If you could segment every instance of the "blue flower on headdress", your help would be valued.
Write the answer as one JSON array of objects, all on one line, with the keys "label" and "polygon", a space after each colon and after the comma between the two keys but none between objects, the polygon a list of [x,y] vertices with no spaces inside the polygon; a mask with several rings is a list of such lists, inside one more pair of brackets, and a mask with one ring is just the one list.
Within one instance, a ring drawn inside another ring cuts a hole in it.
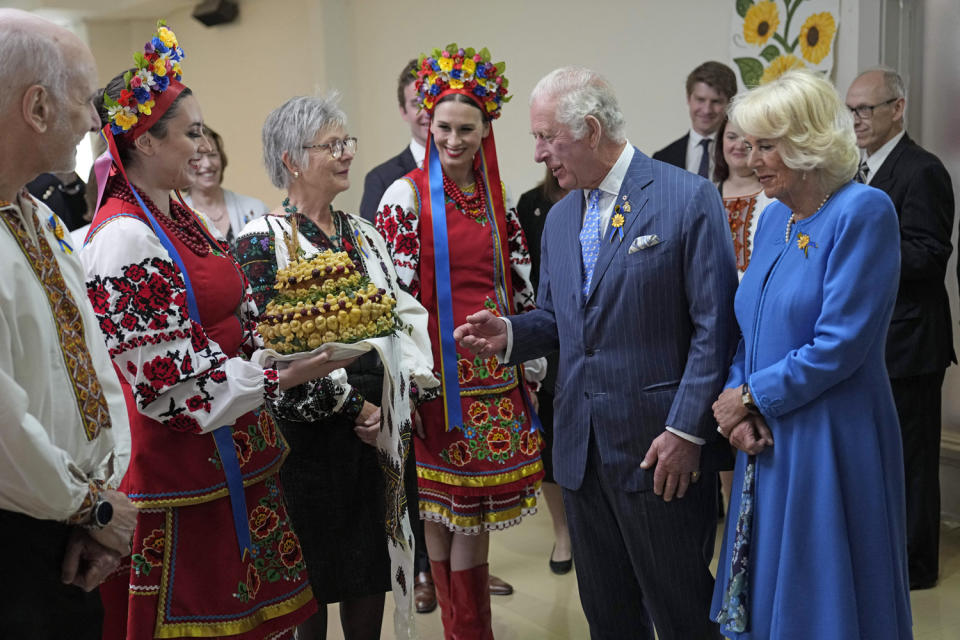
[{"label": "blue flower on headdress", "polygon": [[[144,54],[147,55],[155,52],[153,41],[148,41],[144,46]],[[156,38],[153,39],[156,40]]]},{"label": "blue flower on headdress", "polygon": [[115,135],[120,135],[124,133],[124,129],[116,124],[111,124],[111,132]]},{"label": "blue flower on headdress", "polygon": [[473,93],[479,97],[481,97],[485,96],[487,92],[485,88],[479,85],[478,85],[474,88]]},{"label": "blue flower on headdress", "polygon": [[460,79],[462,76],[462,70],[458,69],[453,69],[450,73],[450,77],[454,79]]},{"label": "blue flower on headdress", "polygon": [[440,92],[440,85],[435,84],[430,86],[430,93],[433,95],[438,95]]},{"label": "blue flower on headdress", "polygon": [[151,95],[149,90],[141,86],[134,89],[133,88],[133,92],[136,98],[139,103],[144,103],[150,100]]},{"label": "blue flower on headdress", "polygon": [[475,70],[475,75],[479,78],[484,78],[486,77],[486,73],[485,66],[483,65],[477,65],[477,66]]},{"label": "blue flower on headdress", "polygon": [[159,37],[154,37],[151,42],[156,52],[161,54],[165,53],[169,50],[167,46],[161,41]]},{"label": "blue flower on headdress", "polygon": [[170,49],[170,59],[174,61],[179,61],[184,57],[183,50],[179,47]]},{"label": "blue flower on headdress", "polygon": [[170,80],[168,76],[154,76],[157,84],[157,91],[162,92],[166,90],[169,84]]},{"label": "blue flower on headdress", "polygon": [[436,72],[440,72],[441,70],[439,64],[436,60],[432,60],[431,62],[431,66],[435,73]]}]

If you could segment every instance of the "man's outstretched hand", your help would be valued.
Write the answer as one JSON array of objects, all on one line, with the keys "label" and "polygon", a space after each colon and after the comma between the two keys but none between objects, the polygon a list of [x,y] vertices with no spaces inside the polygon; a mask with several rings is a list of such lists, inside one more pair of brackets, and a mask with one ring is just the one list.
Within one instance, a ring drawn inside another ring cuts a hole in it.
[{"label": "man's outstretched hand", "polygon": [[482,310],[466,317],[466,323],[459,326],[454,330],[454,337],[462,347],[466,348],[483,358],[487,358],[505,351],[507,343],[507,328],[505,322],[487,310]]}]

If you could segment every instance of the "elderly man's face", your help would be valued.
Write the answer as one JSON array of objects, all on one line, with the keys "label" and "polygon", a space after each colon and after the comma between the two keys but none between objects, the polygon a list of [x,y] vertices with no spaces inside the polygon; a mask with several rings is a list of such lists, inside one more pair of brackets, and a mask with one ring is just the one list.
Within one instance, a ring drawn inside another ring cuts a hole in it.
[{"label": "elderly man's face", "polygon": [[49,158],[50,172],[68,172],[74,169],[76,157],[76,147],[87,132],[97,130],[101,124],[92,100],[96,97],[97,81],[95,62],[88,49],[78,41],[75,43],[69,42],[64,45],[64,60],[68,66],[66,87],[62,95],[51,97],[55,102],[55,119],[51,126],[49,147],[52,154]]},{"label": "elderly man's face", "polygon": [[[846,106],[853,111],[854,127],[858,146],[866,150],[868,154],[872,154],[901,131],[905,101],[901,98],[896,100],[883,82],[883,73],[878,71],[865,74],[856,80],[849,89],[846,98]],[[866,109],[869,113],[865,116],[861,116],[856,113],[857,108]]]},{"label": "elderly man's face", "polygon": [[544,163],[556,178],[560,186],[565,189],[592,188],[598,185],[606,172],[597,163],[595,150],[590,147],[586,136],[578,141],[574,139],[568,126],[558,122],[556,118],[556,100],[549,98],[535,100],[530,109],[531,131],[535,140],[535,161]]}]

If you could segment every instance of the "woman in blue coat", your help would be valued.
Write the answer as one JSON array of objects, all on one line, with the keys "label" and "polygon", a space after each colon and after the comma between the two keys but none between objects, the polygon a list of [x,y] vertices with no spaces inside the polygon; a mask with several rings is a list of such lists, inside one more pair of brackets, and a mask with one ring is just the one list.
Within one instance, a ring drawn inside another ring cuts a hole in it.
[{"label": "woman in blue coat", "polygon": [[884,361],[884,345],[899,280],[899,234],[895,208],[883,192],[852,181],[859,161],[851,117],[831,84],[809,72],[790,72],[773,82],[736,97],[729,118],[743,132],[750,159],[767,196],[780,200],[767,208],[756,232],[753,257],[736,295],[735,311],[743,335],[725,389],[713,407],[721,432],[739,450],[730,509],[718,569],[711,614],[727,637],[738,639],[896,640],[912,637],[906,556],[904,490],[899,426]]}]

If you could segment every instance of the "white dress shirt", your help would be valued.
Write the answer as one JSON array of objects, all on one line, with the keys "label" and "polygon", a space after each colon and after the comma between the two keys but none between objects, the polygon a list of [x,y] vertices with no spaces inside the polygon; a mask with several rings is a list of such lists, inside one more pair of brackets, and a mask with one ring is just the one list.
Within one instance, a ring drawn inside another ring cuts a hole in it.
[{"label": "white dress shirt", "polygon": [[862,152],[861,161],[865,160],[869,169],[866,181],[866,184],[870,184],[873,178],[893,149],[900,141],[905,134],[905,129],[884,144],[875,152],[868,156],[865,151]]},{"label": "white dress shirt", "polygon": [[420,144],[416,139],[412,139],[409,148],[418,168],[422,169],[426,151],[425,146]]}]

